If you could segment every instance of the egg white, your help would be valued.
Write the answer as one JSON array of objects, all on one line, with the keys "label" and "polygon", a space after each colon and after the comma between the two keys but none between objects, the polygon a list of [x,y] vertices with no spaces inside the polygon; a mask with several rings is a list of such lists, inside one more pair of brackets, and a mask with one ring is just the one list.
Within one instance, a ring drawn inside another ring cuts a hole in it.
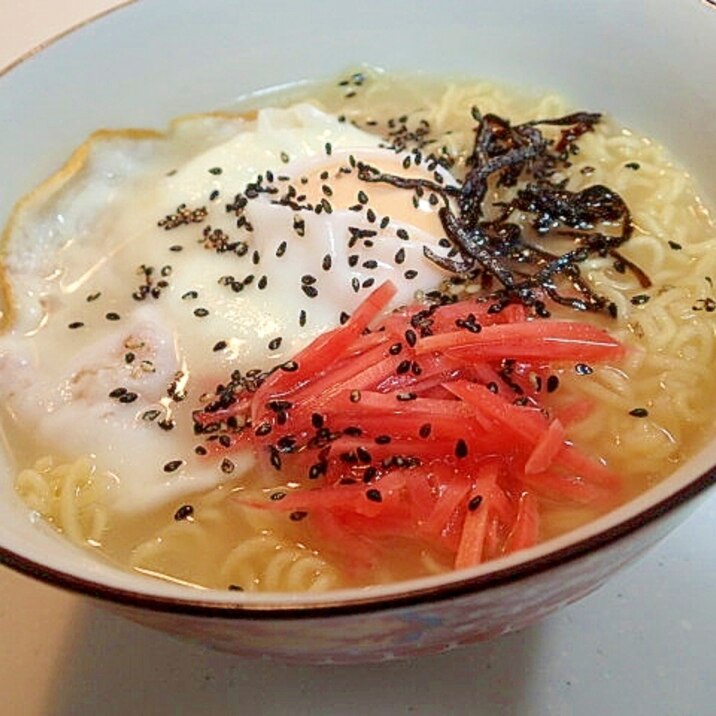
[{"label": "egg white", "polygon": [[[350,169],[352,157],[389,172],[431,177],[423,168],[402,169],[404,155],[382,147],[380,138],[360,130],[306,103],[286,109],[265,109],[252,118],[204,115],[177,122],[169,133],[103,133],[87,144],[69,168],[21,202],[5,235],[5,276],[13,298],[12,322],[0,340],[0,391],[16,437],[31,442],[37,454],[94,455],[99,466],[117,476],[115,509],[140,511],[227,480],[217,463],[194,455],[191,413],[202,395],[224,380],[233,369],[268,368],[290,357],[321,333],[339,324],[341,312],[350,313],[376,285],[389,278],[400,287],[394,306],[410,301],[416,291],[434,289],[444,276],[422,253],[426,244],[439,254],[442,233],[435,207],[425,200],[414,205],[410,192],[360,181]],[[238,212],[253,230],[237,226],[237,211],[228,208],[249,183],[272,175],[276,193],[262,193]],[[247,246],[245,254],[208,248],[203,232],[207,227]],[[297,210],[278,202],[291,185],[306,196],[302,204],[328,202],[332,211]],[[196,222],[159,225],[181,207],[198,212]],[[247,453],[232,457],[236,466],[232,478],[251,468],[254,459]],[[135,299],[148,271],[156,294]],[[377,232],[367,241],[350,242],[354,229]],[[118,387],[138,396],[129,403],[110,396]],[[161,411],[161,419],[143,419],[148,409]],[[297,215],[306,225],[300,236],[293,225]],[[181,468],[167,472],[166,464],[181,459]],[[362,209],[360,191],[370,198]]]}]

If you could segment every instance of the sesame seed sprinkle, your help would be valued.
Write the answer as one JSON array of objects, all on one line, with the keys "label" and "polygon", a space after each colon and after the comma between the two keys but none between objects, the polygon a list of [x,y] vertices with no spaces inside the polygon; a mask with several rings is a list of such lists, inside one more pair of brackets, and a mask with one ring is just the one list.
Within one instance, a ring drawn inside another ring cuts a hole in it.
[{"label": "sesame seed sprinkle", "polygon": [[189,504],[184,504],[177,509],[174,515],[174,520],[179,521],[188,520],[192,518],[194,513],[194,507]]},{"label": "sesame seed sprinkle", "polygon": [[429,437],[432,431],[432,425],[429,423],[424,423],[419,429],[418,433],[421,438],[425,439]]},{"label": "sesame seed sprinkle", "polygon": [[382,502],[382,496],[379,490],[374,488],[370,488],[372,489],[367,490],[365,494],[367,499],[374,502],[378,503]]}]

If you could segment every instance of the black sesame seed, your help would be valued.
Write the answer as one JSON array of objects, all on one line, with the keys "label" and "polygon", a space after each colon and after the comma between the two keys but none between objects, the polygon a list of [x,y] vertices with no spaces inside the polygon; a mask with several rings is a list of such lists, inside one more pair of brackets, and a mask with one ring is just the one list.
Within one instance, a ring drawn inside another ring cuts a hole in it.
[{"label": "black sesame seed", "polygon": [[184,504],[177,509],[174,515],[174,520],[178,521],[182,521],[188,519],[192,517],[194,513],[194,509],[192,505],[188,504]]},{"label": "black sesame seed", "polygon": [[376,444],[380,445],[384,445],[389,444],[392,440],[392,438],[388,435],[383,434],[381,435],[376,436],[374,440]]},{"label": "black sesame seed", "polygon": [[378,472],[377,468],[373,466],[369,466],[363,473],[362,481],[367,484],[369,483],[377,476]]},{"label": "black sesame seed", "polygon": [[210,174],[214,175],[218,175],[222,174],[222,168],[218,167],[213,167],[208,170]]},{"label": "black sesame seed", "polygon": [[418,433],[421,438],[425,439],[429,437],[432,431],[432,425],[429,423],[424,423],[419,429]]},{"label": "black sesame seed", "polygon": [[137,393],[127,391],[122,395],[118,399],[119,403],[128,404],[135,402],[138,398]]},{"label": "black sesame seed", "polygon": [[280,154],[280,158],[283,163],[289,163],[290,159],[289,155],[285,152],[282,151]]},{"label": "black sesame seed", "polygon": [[170,473],[174,472],[180,468],[183,464],[183,460],[174,460],[166,463],[163,468],[165,472]]},{"label": "black sesame seed", "polygon": [[317,479],[326,473],[328,467],[328,463],[324,461],[320,461],[313,464],[309,469],[308,477],[313,480]]},{"label": "black sesame seed", "polygon": [[417,341],[417,337],[416,332],[411,329],[405,330],[405,339],[407,343],[410,347],[414,347]]},{"label": "black sesame seed", "polygon": [[409,235],[407,231],[403,228],[399,228],[396,232],[397,237],[403,240],[407,240],[409,239]]},{"label": "black sesame seed", "polygon": [[676,241],[670,240],[668,242],[669,247],[673,250],[680,250],[682,249],[682,245]]},{"label": "black sesame seed", "polygon": [[86,297],[86,302],[91,302],[95,301],[101,296],[101,292],[98,292],[90,294]]},{"label": "black sesame seed", "polygon": [[354,276],[351,280],[351,285],[352,289],[356,294],[360,289],[360,282],[358,278]]},{"label": "black sesame seed", "polygon": [[123,387],[119,387],[112,390],[108,395],[109,398],[115,399],[119,398],[127,393],[127,389]]},{"label": "black sesame seed", "polygon": [[468,446],[464,439],[460,438],[457,442],[455,446],[455,454],[457,458],[462,459],[468,456]]},{"label": "black sesame seed", "polygon": [[330,156],[332,153],[332,146],[330,142],[326,142],[325,146],[325,150],[326,154]]},{"label": "black sesame seed", "polygon": [[315,298],[318,294],[318,290],[313,286],[304,284],[300,287],[305,295],[310,298]]},{"label": "black sesame seed", "polygon": [[640,418],[644,418],[648,416],[648,410],[644,408],[635,408],[629,411],[629,415]]},{"label": "black sesame seed", "polygon": [[301,280],[302,284],[307,285],[312,285],[316,283],[316,279],[313,275],[307,274],[302,276]]},{"label": "black sesame seed", "polygon": [[579,363],[575,365],[575,372],[579,375],[589,375],[593,373],[593,368],[587,364],[583,363]]},{"label": "black sesame seed", "polygon": [[68,324],[68,328],[74,330],[82,327],[86,324],[80,321],[76,321]]},{"label": "black sesame seed", "polygon": [[372,287],[375,283],[375,278],[371,277],[366,279],[365,279],[362,284],[362,288],[366,289]]},{"label": "black sesame seed", "polygon": [[199,445],[194,448],[195,455],[196,454],[200,456],[204,456],[208,454],[208,450],[203,446]]},{"label": "black sesame seed", "polygon": [[227,458],[223,458],[221,465],[221,471],[225,474],[231,474],[234,470],[235,467],[233,462]]},{"label": "black sesame seed", "polygon": [[326,254],[323,258],[322,263],[322,268],[324,271],[328,271],[331,269],[332,265],[332,258],[330,254]]},{"label": "black sesame seed", "polygon": [[213,346],[213,350],[214,352],[218,352],[225,349],[228,345],[226,341],[224,340],[220,340]]},{"label": "black sesame seed", "polygon": [[268,283],[268,279],[266,275],[262,275],[257,284],[257,286],[259,290],[263,290],[267,287]]},{"label": "black sesame seed", "polygon": [[341,325],[345,325],[346,322],[350,319],[350,315],[344,311],[342,311],[339,317],[340,326]]},{"label": "black sesame seed", "polygon": [[629,162],[624,165],[624,167],[636,171],[640,169],[640,164],[637,162]]},{"label": "black sesame seed", "polygon": [[320,414],[314,412],[311,417],[311,421],[312,425],[316,430],[320,429],[324,427],[324,417]]},{"label": "black sesame seed", "polygon": [[410,269],[406,271],[405,270],[404,275],[405,279],[410,280],[411,280],[417,277],[418,273],[418,271],[413,269]]},{"label": "black sesame seed", "polygon": [[410,371],[411,365],[411,360],[402,360],[396,368],[396,373],[399,375],[404,374]]},{"label": "black sesame seed", "polygon": [[198,292],[194,290],[190,290],[183,294],[181,298],[184,300],[187,300],[194,299],[198,298]]},{"label": "black sesame seed", "polygon": [[372,457],[369,451],[363,446],[359,446],[356,450],[356,455],[359,461],[364,464],[368,464],[372,461]]},{"label": "black sesame seed", "polygon": [[641,294],[631,297],[630,302],[634,305],[642,305],[646,303],[650,300],[650,296],[646,294]]},{"label": "black sesame seed", "polygon": [[214,201],[219,198],[220,193],[219,190],[215,189],[210,193],[209,198],[210,201]]},{"label": "black sesame seed", "polygon": [[112,321],[116,321],[120,320],[120,316],[118,313],[114,312],[108,312],[105,316],[106,319]]},{"label": "black sesame seed", "polygon": [[281,457],[278,451],[275,447],[271,446],[270,451],[270,462],[273,467],[278,471],[280,471],[282,467]]},{"label": "black sesame seed", "polygon": [[351,403],[358,403],[361,399],[361,392],[358,390],[352,390],[349,397]]},{"label": "black sesame seed", "polygon": [[386,229],[390,222],[390,217],[388,216],[384,216],[379,225],[381,229]]},{"label": "black sesame seed", "polygon": [[302,309],[299,313],[299,326],[304,327],[306,324],[307,315],[305,310]]},{"label": "black sesame seed", "polygon": [[554,375],[550,375],[547,379],[546,386],[548,393],[552,393],[558,388],[559,384],[559,380],[558,376]]},{"label": "black sesame seed", "polygon": [[144,412],[141,416],[142,419],[148,422],[154,421],[162,413],[156,409],[151,409]]},{"label": "black sesame seed", "polygon": [[297,522],[303,520],[309,513],[305,511],[298,510],[290,513],[289,517],[291,521]]},{"label": "black sesame seed", "polygon": [[364,191],[360,190],[357,194],[357,198],[360,203],[364,204],[368,203],[369,199],[367,195]]},{"label": "black sesame seed", "polygon": [[395,398],[399,401],[404,402],[412,401],[417,399],[417,394],[412,392],[408,392],[406,393],[397,393]]},{"label": "black sesame seed", "polygon": [[197,317],[201,318],[205,317],[209,315],[209,311],[205,308],[199,308],[195,309],[193,313]]},{"label": "black sesame seed", "polygon": [[297,362],[293,360],[290,360],[280,366],[280,369],[286,372],[295,372],[299,367]]},{"label": "black sesame seed", "polygon": [[277,248],[275,254],[275,256],[280,258],[284,255],[287,248],[287,243],[286,241],[282,241]]},{"label": "black sesame seed", "polygon": [[480,495],[477,495],[469,500],[467,507],[469,511],[473,512],[477,510],[480,506],[484,498]]},{"label": "black sesame seed", "polygon": [[241,592],[245,591],[244,588],[239,585],[233,584],[229,584],[227,588],[229,592],[230,591],[234,591]]},{"label": "black sesame seed", "polygon": [[257,426],[254,433],[257,437],[263,437],[267,435],[272,432],[272,427],[270,423],[264,422]]},{"label": "black sesame seed", "polygon": [[382,502],[382,496],[379,490],[374,488],[370,488],[372,489],[367,490],[365,494],[367,499],[374,502],[378,503]]},{"label": "black sesame seed", "polygon": [[402,343],[398,342],[390,346],[389,350],[389,354],[394,356],[399,354],[402,350]]},{"label": "black sesame seed", "polygon": [[287,493],[282,491],[278,491],[271,494],[269,499],[273,501],[279,501],[283,499],[287,496]]},{"label": "black sesame seed", "polygon": [[347,260],[349,267],[355,267],[357,264],[359,259],[359,255],[357,254],[353,254],[349,256]]},{"label": "black sesame seed", "polygon": [[370,259],[363,262],[363,267],[370,270],[375,269],[376,269],[378,265],[377,261],[373,259]]},{"label": "black sesame seed", "polygon": [[403,263],[405,259],[405,250],[404,248],[400,248],[396,253],[394,257],[394,259],[395,263],[399,265]]},{"label": "black sesame seed", "polygon": [[277,350],[281,345],[282,341],[282,337],[277,337],[273,339],[268,343],[268,349],[272,351]]}]

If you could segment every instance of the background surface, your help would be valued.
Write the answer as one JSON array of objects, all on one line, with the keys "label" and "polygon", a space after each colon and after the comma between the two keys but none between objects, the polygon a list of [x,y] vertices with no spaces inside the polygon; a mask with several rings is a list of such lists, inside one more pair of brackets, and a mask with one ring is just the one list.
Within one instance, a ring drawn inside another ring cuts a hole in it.
[{"label": "background surface", "polygon": [[[516,635],[443,655],[408,662],[340,668],[283,666],[217,654],[120,620],[79,597],[45,586],[0,567],[0,714],[80,716],[88,715],[188,713],[309,714],[432,714],[551,715],[707,716],[716,712],[716,497],[713,493],[687,522],[644,559],[596,593],[541,623]],[[41,42],[81,20],[117,4],[116,0],[23,0],[0,0],[0,69]]]}]

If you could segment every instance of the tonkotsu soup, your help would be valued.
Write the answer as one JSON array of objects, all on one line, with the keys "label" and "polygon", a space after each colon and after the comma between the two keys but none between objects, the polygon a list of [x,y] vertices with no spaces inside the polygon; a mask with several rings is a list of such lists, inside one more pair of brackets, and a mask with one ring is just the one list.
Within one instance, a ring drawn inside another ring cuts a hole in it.
[{"label": "tonkotsu soup", "polygon": [[324,86],[251,98],[234,111],[179,118],[165,134],[146,130],[97,131],[55,175],[19,203],[4,233],[4,332],[0,340],[0,387],[6,443],[12,446],[18,499],[70,540],[129,570],[197,587],[255,591],[301,591],[372,585],[473,566],[562,534],[620,505],[668,475],[700,444],[713,418],[716,229],[688,174],[658,144],[619,126],[611,117],[573,107],[557,96],[530,97],[487,82],[393,76],[366,69]]}]

